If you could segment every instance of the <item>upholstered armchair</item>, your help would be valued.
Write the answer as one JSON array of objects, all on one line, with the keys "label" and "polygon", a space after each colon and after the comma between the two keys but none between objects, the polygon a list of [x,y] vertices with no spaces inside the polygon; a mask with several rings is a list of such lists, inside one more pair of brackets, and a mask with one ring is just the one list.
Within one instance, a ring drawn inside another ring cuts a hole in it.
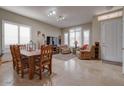
[{"label": "upholstered armchair", "polygon": [[71,49],[66,45],[62,45],[61,47],[60,45],[60,50],[62,54],[67,54],[71,53]]},{"label": "upholstered armchair", "polygon": [[93,59],[95,55],[95,46],[92,46],[91,49],[87,50],[80,50],[78,55],[79,59],[85,60],[86,59]]}]

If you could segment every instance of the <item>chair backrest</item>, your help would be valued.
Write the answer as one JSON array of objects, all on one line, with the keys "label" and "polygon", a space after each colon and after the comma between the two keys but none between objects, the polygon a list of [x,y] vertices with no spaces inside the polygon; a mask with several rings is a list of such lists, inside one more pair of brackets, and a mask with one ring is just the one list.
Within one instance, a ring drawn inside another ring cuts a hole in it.
[{"label": "chair backrest", "polygon": [[15,58],[14,49],[14,45],[10,45],[10,50],[13,60]]},{"label": "chair backrest", "polygon": [[24,43],[23,45],[19,45],[20,49],[22,49],[26,50],[26,45]]},{"label": "chair backrest", "polygon": [[15,49],[14,47],[15,52],[15,56],[17,61],[20,62],[21,62],[21,58],[20,47],[19,45],[15,45]]},{"label": "chair backrest", "polygon": [[16,60],[16,56],[15,51],[14,47],[15,49],[15,45],[10,45],[10,49],[13,61],[15,62]]},{"label": "chair backrest", "polygon": [[50,61],[50,63],[52,59],[52,55],[53,51],[52,46],[48,45],[49,46],[41,46],[41,62],[46,59]]}]

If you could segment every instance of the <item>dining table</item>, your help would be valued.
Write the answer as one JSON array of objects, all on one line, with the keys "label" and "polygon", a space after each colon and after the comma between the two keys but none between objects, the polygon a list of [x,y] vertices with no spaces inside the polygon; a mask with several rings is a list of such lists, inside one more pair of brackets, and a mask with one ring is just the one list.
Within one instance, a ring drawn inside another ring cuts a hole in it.
[{"label": "dining table", "polygon": [[36,49],[37,50],[28,51],[30,50],[23,50],[19,51],[21,52],[21,55],[26,56],[28,58],[29,70],[28,68],[29,74],[29,78],[30,80],[33,79],[35,70],[35,58],[36,56],[40,56],[41,53],[40,50]]}]

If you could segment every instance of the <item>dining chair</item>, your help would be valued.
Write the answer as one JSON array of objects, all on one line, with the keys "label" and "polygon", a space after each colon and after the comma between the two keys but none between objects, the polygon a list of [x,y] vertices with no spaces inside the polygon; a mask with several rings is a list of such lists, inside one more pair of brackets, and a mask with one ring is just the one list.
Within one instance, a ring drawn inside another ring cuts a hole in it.
[{"label": "dining chair", "polygon": [[23,44],[18,46],[21,48],[19,49],[26,50],[26,44]]},{"label": "dining chair", "polygon": [[48,45],[49,46],[41,46],[41,53],[40,58],[40,62],[36,62],[36,64],[35,68],[38,68],[39,72],[38,70],[40,77],[41,80],[42,78],[42,72],[44,72],[46,68],[47,71],[48,69],[48,71],[51,76],[52,72],[52,46]]},{"label": "dining chair", "polygon": [[13,64],[13,69],[16,69],[16,61],[17,63],[14,50],[14,45],[10,45],[10,50],[12,58]]},{"label": "dining chair", "polygon": [[22,75],[21,76],[23,79],[24,75],[24,69],[27,69],[29,67],[28,64],[28,59],[27,58],[23,58],[20,52],[20,48],[19,45],[15,45],[14,48],[15,53],[15,57],[17,62],[16,61],[17,65],[16,63],[17,69],[17,73]]}]

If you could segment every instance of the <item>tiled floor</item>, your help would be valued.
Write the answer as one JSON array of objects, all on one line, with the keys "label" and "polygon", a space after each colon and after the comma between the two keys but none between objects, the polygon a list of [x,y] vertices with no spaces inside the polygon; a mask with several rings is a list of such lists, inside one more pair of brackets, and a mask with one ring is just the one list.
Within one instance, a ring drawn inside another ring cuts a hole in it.
[{"label": "tiled floor", "polygon": [[10,62],[4,63],[0,65],[0,85],[25,85],[25,86],[29,85],[33,86],[40,85],[50,85],[61,86],[59,85],[66,86],[71,86],[76,85],[74,86],[89,85],[124,85],[124,76],[122,73],[121,66],[119,66],[103,63],[101,61],[91,60],[80,60],[76,57],[72,59],[67,61],[63,61],[58,59],[53,58],[53,74],[50,76],[49,76],[46,74],[44,74],[43,80],[39,80],[37,76],[32,80],[28,80],[28,75],[27,75],[22,79],[14,72],[12,66],[12,62]]}]

